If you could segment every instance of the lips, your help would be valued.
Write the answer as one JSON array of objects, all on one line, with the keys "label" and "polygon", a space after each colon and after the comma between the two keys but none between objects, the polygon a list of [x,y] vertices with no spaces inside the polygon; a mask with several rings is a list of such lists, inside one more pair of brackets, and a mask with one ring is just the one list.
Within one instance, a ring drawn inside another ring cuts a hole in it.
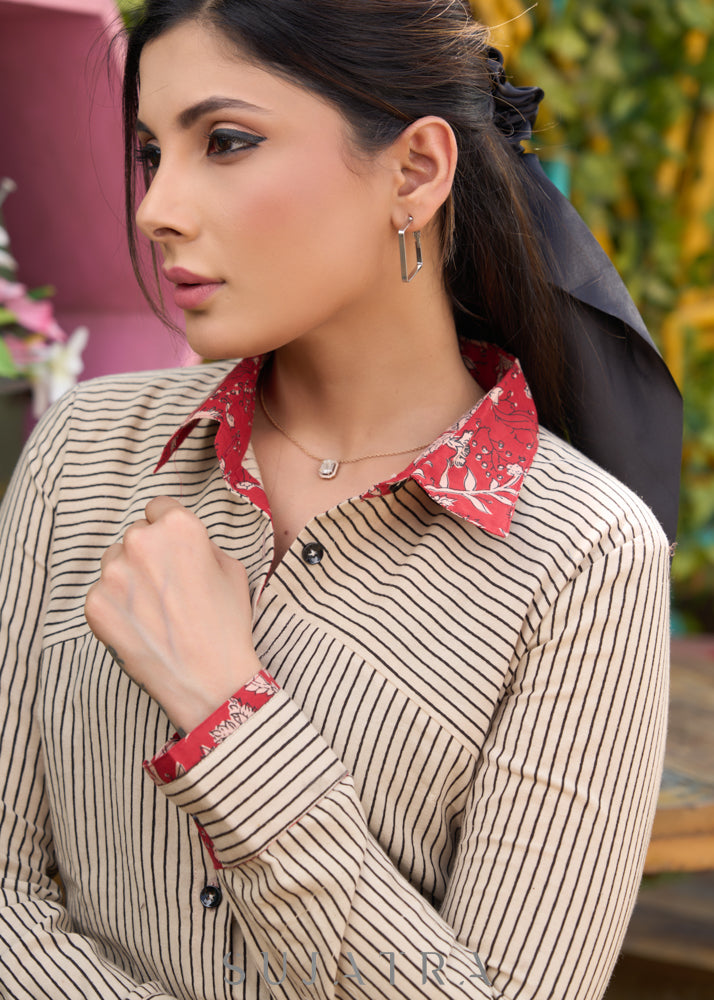
[{"label": "lips", "polygon": [[163,272],[167,279],[174,284],[173,296],[177,306],[183,310],[190,310],[196,308],[203,303],[225,283],[212,278],[200,275],[179,267],[175,267]]}]

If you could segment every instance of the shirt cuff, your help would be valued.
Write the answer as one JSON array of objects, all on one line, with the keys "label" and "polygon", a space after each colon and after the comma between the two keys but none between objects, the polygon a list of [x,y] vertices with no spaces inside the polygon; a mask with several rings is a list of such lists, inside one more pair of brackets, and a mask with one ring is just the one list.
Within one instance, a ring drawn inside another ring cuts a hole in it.
[{"label": "shirt cuff", "polygon": [[200,759],[191,771],[160,787],[162,792],[195,821],[216,868],[234,868],[258,856],[275,840],[305,816],[347,776],[345,765],[320,733],[283,690],[278,690],[263,708],[234,729],[212,753]]},{"label": "shirt cuff", "polygon": [[183,737],[175,734],[151,760],[143,762],[143,767],[157,786],[167,784],[189,771],[199,760],[207,755],[269,700],[279,689],[277,682],[265,671],[261,670],[237,692],[212,713],[209,717]]}]

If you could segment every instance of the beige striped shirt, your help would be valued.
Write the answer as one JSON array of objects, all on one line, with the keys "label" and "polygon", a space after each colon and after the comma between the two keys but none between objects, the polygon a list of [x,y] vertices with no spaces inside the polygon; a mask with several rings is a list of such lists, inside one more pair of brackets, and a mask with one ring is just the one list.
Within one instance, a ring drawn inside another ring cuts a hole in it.
[{"label": "beige striped shirt", "polygon": [[[61,401],[35,433],[3,505],[1,546],[0,777],[0,996],[28,1000],[68,998],[251,998],[503,998],[585,1000],[602,996],[617,955],[639,883],[660,778],[666,719],[668,643],[668,549],[651,512],[622,485],[546,430],[518,498],[508,536],[499,538],[439,505],[412,478],[386,494],[346,501],[308,523],[269,580],[273,526],[264,510],[227,489],[215,454],[215,424],[202,421],[158,473],[151,473],[168,438],[232,366],[222,364],[84,383]],[[159,493],[174,495],[201,518],[214,541],[246,566],[253,596],[255,649],[282,690],[185,774],[157,788],[141,769],[173,733],[163,710],[117,667],[88,629],[82,607],[103,553]],[[224,867],[215,871],[195,821],[205,828]],[[326,556],[316,565],[301,558],[306,542],[321,544]],[[200,902],[206,886],[217,886],[210,908]],[[249,448],[245,464],[260,475]],[[51,876],[58,870],[65,899]]]}]

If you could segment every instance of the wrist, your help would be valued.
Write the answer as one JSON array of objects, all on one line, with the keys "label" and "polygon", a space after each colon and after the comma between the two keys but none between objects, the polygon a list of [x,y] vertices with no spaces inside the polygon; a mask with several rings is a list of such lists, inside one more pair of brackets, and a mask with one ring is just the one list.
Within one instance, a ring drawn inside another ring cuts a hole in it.
[{"label": "wrist", "polygon": [[209,678],[209,683],[198,690],[174,691],[169,699],[161,703],[163,708],[179,735],[183,737],[204,722],[222,705],[232,697],[256,675],[262,670],[262,664],[254,653],[241,662],[241,670],[230,676],[220,679],[214,676]]}]

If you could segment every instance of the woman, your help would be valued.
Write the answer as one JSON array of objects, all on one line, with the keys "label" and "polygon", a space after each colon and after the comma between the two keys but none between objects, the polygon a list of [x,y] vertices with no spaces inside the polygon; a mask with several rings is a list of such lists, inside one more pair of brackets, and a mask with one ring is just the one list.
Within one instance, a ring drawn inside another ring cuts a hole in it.
[{"label": "woman", "polygon": [[[219,362],[190,370],[124,376],[86,384],[64,399],[33,437],[4,508],[3,730],[1,993],[5,997],[450,997],[592,998],[602,996],[634,901],[656,798],[665,735],[668,543],[652,512],[633,493],[558,436],[574,425],[563,338],[571,306],[551,284],[543,249],[542,192],[494,121],[493,86],[509,93],[466,3],[443,0],[153,1],[129,41],[125,86],[130,215],[135,161],[145,166],[148,185],[135,216],[184,312],[190,346]],[[67,898],[62,902],[52,876],[58,869]]]}]

